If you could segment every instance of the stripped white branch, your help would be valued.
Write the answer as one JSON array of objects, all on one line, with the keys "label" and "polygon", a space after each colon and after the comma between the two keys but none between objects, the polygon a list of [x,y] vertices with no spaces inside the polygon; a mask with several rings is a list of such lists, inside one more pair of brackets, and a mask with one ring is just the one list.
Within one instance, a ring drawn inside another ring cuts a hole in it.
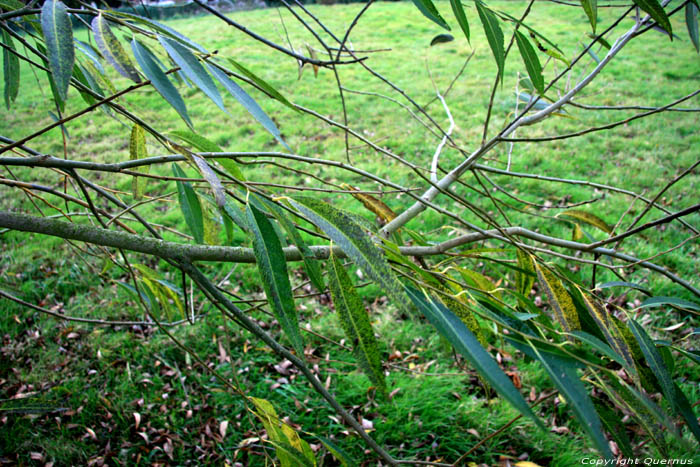
[{"label": "stripped white branch", "polygon": [[450,124],[448,129],[437,147],[432,160],[430,175],[431,180],[433,183],[437,183],[437,169],[441,152],[447,141],[447,140],[451,135],[455,125],[454,120],[447,104],[443,96],[437,91],[437,97],[439,98],[448,117]]}]

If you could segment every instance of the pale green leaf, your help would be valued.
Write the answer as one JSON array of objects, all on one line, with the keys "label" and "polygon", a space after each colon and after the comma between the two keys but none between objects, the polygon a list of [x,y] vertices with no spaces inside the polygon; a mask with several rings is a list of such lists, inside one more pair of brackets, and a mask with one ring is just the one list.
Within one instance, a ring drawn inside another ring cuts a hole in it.
[{"label": "pale green leaf", "polygon": [[[129,148],[130,156],[130,160],[145,159],[148,155],[146,145],[145,130],[139,124],[134,124],[131,131]],[[133,176],[132,181],[132,191],[135,199],[140,199],[142,195],[142,189],[140,177],[136,176]],[[149,166],[146,167],[140,171],[147,171]]]},{"label": "pale green leaf", "polygon": [[91,26],[98,48],[102,55],[117,71],[121,75],[137,83],[141,82],[140,77],[130,58],[115,35],[112,31],[107,21],[101,13],[92,20]]}]

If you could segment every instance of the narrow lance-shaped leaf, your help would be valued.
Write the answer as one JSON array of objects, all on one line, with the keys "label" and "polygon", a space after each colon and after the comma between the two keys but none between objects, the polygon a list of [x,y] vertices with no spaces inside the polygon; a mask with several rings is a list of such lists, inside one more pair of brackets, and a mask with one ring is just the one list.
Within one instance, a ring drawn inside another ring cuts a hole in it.
[{"label": "narrow lance-shaped leaf", "polygon": [[498,68],[498,76],[503,79],[504,68],[505,64],[504,36],[499,23],[498,19],[494,13],[479,0],[475,0],[475,4],[489,44],[497,64]]},{"label": "narrow lance-shaped leaf", "polygon": [[698,53],[700,53],[700,36],[698,26],[698,7],[694,4],[692,2],[688,2],[685,7],[685,13],[686,25],[688,30],[689,36]]},{"label": "narrow lance-shaped leaf", "polygon": [[451,42],[454,41],[454,37],[450,34],[439,34],[432,39],[430,43],[430,46],[434,46],[438,44]]},{"label": "narrow lance-shaped leaf", "polygon": [[8,110],[10,109],[10,105],[14,102],[18,95],[20,80],[20,69],[19,58],[11,51],[16,51],[14,44],[9,34],[4,30],[2,30],[2,41],[10,50],[3,46],[3,63],[4,85],[4,99]]},{"label": "narrow lance-shaped leaf", "polygon": [[72,27],[71,20],[63,3],[57,0],[47,0],[42,7],[41,16],[41,27],[45,39],[49,62],[49,66],[59,95],[65,102],[73,69],[75,57],[74,52]]},{"label": "narrow lance-shaped leaf", "polygon": [[594,34],[596,30],[597,18],[597,0],[581,0],[582,6],[585,12],[588,17],[592,27]]},{"label": "narrow lance-shaped leaf", "polygon": [[289,100],[267,82],[255,74],[250,70],[234,60],[230,58],[227,60],[241,73],[271,97],[297,112],[302,112],[295,107]]},{"label": "narrow lance-shaped leaf", "polygon": [[258,268],[262,279],[264,289],[269,303],[276,318],[299,356],[303,356],[303,341],[299,330],[298,319],[293,297],[284,253],[278,237],[271,223],[263,213],[249,202],[247,208],[248,223],[253,236],[253,245]]},{"label": "narrow lance-shaped leaf", "polygon": [[429,19],[445,29],[450,30],[450,28],[433,3],[432,0],[413,0],[413,2],[422,14]]},{"label": "narrow lance-shaped leaf", "polygon": [[559,321],[563,328],[568,332],[581,329],[576,309],[571,297],[558,277],[548,269],[536,262],[536,269],[539,281],[543,288],[547,296],[555,318]]},{"label": "narrow lance-shaped leaf", "polygon": [[173,107],[186,123],[191,128],[193,125],[188,115],[185,103],[178,91],[158,65],[154,59],[150,51],[134,38],[131,43],[132,50],[135,58],[145,75],[151,82],[153,86],[164,99]]},{"label": "narrow lance-shaped leaf", "polygon": [[315,259],[315,256],[301,236],[298,230],[282,209],[266,198],[251,194],[251,199],[258,199],[271,213],[291,238],[291,242],[300,250],[306,271],[314,287],[320,292],[324,291],[325,287],[319,261]]},{"label": "narrow lance-shaped leaf", "polygon": [[221,70],[215,66],[207,64],[209,70],[232,96],[271,134],[286,148],[291,151],[291,149],[282,138],[280,131],[272,120],[249,94],[231,79]]},{"label": "narrow lance-shaped leaf", "polygon": [[454,15],[468,42],[470,42],[470,31],[468,22],[461,0],[450,0],[450,4]]},{"label": "narrow lance-shaped leaf", "polygon": [[392,272],[387,261],[379,249],[352,217],[343,211],[337,209],[324,202],[309,197],[300,197],[290,200],[290,203],[313,223],[330,237],[358,266],[369,278],[381,286],[395,305],[409,312],[410,306],[402,285]]},{"label": "narrow lance-shaped leaf", "polygon": [[351,195],[362,203],[367,209],[385,222],[389,222],[394,219],[396,215],[393,210],[382,201],[381,200],[359,190],[348,184],[344,183],[341,184],[342,188],[351,191]]},{"label": "narrow lance-shaped leaf", "polygon": [[163,36],[158,36],[159,41],[172,59],[182,70],[187,78],[193,82],[198,87],[221,109],[226,112],[222,99],[212,79],[207,73],[193,53],[188,48],[173,40]]},{"label": "narrow lance-shaped leaf", "polygon": [[666,12],[658,0],[633,0],[636,5],[651,16],[651,18],[657,22],[661,28],[668,32],[670,39],[673,40],[673,35],[671,23]]},{"label": "narrow lance-shaped leaf", "polygon": [[[577,375],[575,366],[571,365],[566,361],[546,352],[540,352],[534,345],[531,348],[557,388],[565,397],[575,416],[600,453],[610,460],[613,456],[602,430],[602,425],[586,388]],[[520,344],[514,343],[517,348]]]},{"label": "narrow lance-shaped leaf", "polygon": [[[200,244],[204,243],[204,224],[201,204],[196,193],[189,182],[177,181],[178,196],[180,207],[183,213],[187,225],[194,238],[196,244]],[[188,177],[177,164],[173,164],[173,172],[176,177],[183,178]]]},{"label": "narrow lance-shaped leaf", "polygon": [[[134,124],[131,131],[129,148],[130,156],[130,160],[142,159],[148,157],[146,146],[145,130],[139,124]],[[139,176],[133,176],[132,181],[132,189],[134,198],[139,200],[142,196],[142,184]],[[145,168],[138,170],[141,172],[147,173],[150,166],[145,166]]]},{"label": "narrow lance-shaped leaf", "polygon": [[329,264],[329,287],[335,309],[339,316],[341,325],[348,340],[352,343],[353,351],[359,365],[373,383],[382,393],[386,393],[386,385],[378,345],[367,313],[360,297],[355,289],[351,280],[339,259],[331,253],[331,260]]},{"label": "narrow lance-shaped leaf", "polygon": [[557,214],[556,217],[567,217],[575,219],[597,228],[604,232],[608,233],[612,233],[612,227],[610,226],[604,221],[599,217],[594,214],[581,210],[567,210]]},{"label": "narrow lance-shaped leaf", "polygon": [[101,64],[99,54],[94,48],[91,44],[88,44],[77,39],[74,39],[76,48],[92,61],[93,65],[101,72],[99,73],[104,73],[104,69]]},{"label": "narrow lance-shaped leaf", "polygon": [[642,327],[634,319],[628,319],[629,326],[639,345],[647,363],[656,377],[666,398],[670,403],[675,411],[684,417],[693,431],[696,437],[700,440],[700,428],[694,415],[692,409],[688,411],[689,405],[685,396],[673,381],[670,371],[667,368],[663,358],[653,341]]},{"label": "narrow lance-shaped leaf", "polygon": [[518,48],[525,64],[528,75],[534,86],[540,95],[544,94],[544,81],[542,73],[542,67],[536,52],[525,35],[524,35],[519,31],[515,31],[515,36]]},{"label": "narrow lance-shaped leaf", "polygon": [[663,306],[666,305],[670,305],[682,308],[691,310],[700,311],[700,304],[683,299],[675,297],[670,297],[656,296],[658,297],[653,297],[646,300],[638,307],[638,309]]},{"label": "narrow lance-shaped leaf", "polygon": [[107,21],[101,13],[92,20],[91,27],[93,31],[98,48],[103,56],[117,71],[121,75],[137,83],[141,81],[139,75],[130,58],[115,35],[112,31]]},{"label": "narrow lance-shaped leaf", "polygon": [[459,352],[470,362],[483,378],[502,396],[521,413],[531,419],[540,427],[544,429],[542,423],[533,413],[520,393],[513,385],[512,381],[501,369],[493,358],[480,344],[478,340],[462,321],[442,305],[426,298],[424,294],[414,289],[407,289],[408,295],[428,320],[455,348]]},{"label": "narrow lance-shaped leaf", "polygon": [[[208,152],[212,153],[223,152],[221,147],[204,137],[192,131],[182,130],[177,130],[170,133],[190,145],[194,148],[202,152]],[[235,161],[229,158],[223,158],[223,157],[216,160],[232,175],[239,180],[245,180],[243,174]]]}]

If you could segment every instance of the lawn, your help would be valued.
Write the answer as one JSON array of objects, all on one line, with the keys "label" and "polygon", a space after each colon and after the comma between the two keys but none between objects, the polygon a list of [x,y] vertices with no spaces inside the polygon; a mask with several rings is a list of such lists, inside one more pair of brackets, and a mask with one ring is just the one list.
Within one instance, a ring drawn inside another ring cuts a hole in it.
[{"label": "lawn", "polygon": [[[56,320],[2,299],[0,329],[3,339],[0,364],[0,462],[25,464],[193,464],[264,465],[274,449],[261,440],[261,427],[245,409],[244,403],[163,333],[143,325],[98,327]],[[376,286],[361,288],[381,341],[392,399],[387,401],[367,391],[369,383],[342,344],[344,335],[326,295],[313,294],[300,268],[291,281],[299,294],[311,294],[296,301],[307,330],[307,359],[341,404],[363,420],[377,441],[398,458],[451,462],[516,416],[517,412],[482,386],[474,371],[458,359],[430,326],[393,308]],[[391,49],[368,54],[368,64],[419,102],[444,129],[449,125],[430,78],[444,91],[473,51],[474,55],[447,97],[457,142],[468,150],[478,147],[496,66],[473,7],[466,10],[473,26],[470,44],[453,29],[456,40],[430,48],[431,39],[441,32],[409,2],[374,3],[350,36],[356,50]],[[517,143],[513,149],[511,170],[618,185],[653,198],[661,185],[696,162],[700,146],[699,113],[663,113],[581,138],[543,143]],[[173,335],[246,393],[269,400],[305,432],[330,437],[354,458],[375,465],[376,459],[293,369],[241,329],[234,328],[203,300],[196,300],[199,322],[174,328]],[[118,270],[58,239],[6,232],[0,233],[0,287],[27,301],[73,316],[138,321],[144,317]],[[632,42],[578,101],[590,105],[663,105],[697,89],[700,60],[687,39],[682,21],[674,17],[674,29],[683,39],[672,42],[654,31]],[[500,221],[568,239],[572,226],[553,216],[569,204],[580,203],[610,224],[633,219],[644,207],[631,197],[580,185],[565,185],[494,175],[492,196],[519,208],[504,221],[489,199],[477,195],[478,182],[469,174],[456,191]],[[332,71],[306,67],[300,77],[296,60],[262,49],[257,42],[210,16],[171,20],[166,24],[220,55],[240,61],[295,103],[340,123],[344,117]],[[427,165],[438,143],[407,110],[380,96],[352,93],[367,90],[400,100],[400,96],[357,66],[340,67],[350,127],[413,164]],[[522,418],[475,450],[470,461],[494,466],[504,459],[526,459],[541,465],[573,466],[596,454],[561,397],[552,397],[535,408],[551,430],[547,434]],[[97,110],[66,124],[66,141],[57,127],[32,141],[32,149],[77,160],[111,162],[129,160],[129,126]],[[283,147],[231,98],[224,98],[230,116],[223,113],[198,90],[180,86],[196,131],[228,151],[284,151]],[[374,221],[351,195],[323,192],[345,182],[371,191],[383,188],[330,166],[309,174],[285,170],[261,158],[242,166],[246,177],[283,196],[295,193],[285,186],[300,185],[322,191],[316,195]],[[288,108],[250,88],[251,94],[277,123],[287,144],[300,156],[346,161],[344,131]],[[47,79],[23,67],[19,99],[0,122],[0,134],[16,140],[53,121]],[[539,3],[529,18],[570,58],[579,52],[590,26],[582,9]],[[286,10],[266,9],[231,14],[233,18],[271,40],[302,50],[317,46],[312,37]],[[405,167],[351,138],[350,160],[356,166],[406,187],[425,190],[425,184]],[[519,138],[559,134],[628,117],[635,112],[593,112],[569,107],[568,114],[518,131]],[[164,132],[185,129],[185,124],[153,88],[147,86],[122,98],[122,105],[139,110],[146,121]],[[507,346],[498,357],[532,403],[553,390],[543,370]],[[623,244],[623,251],[643,259],[664,252],[687,238],[684,229],[675,223],[648,230],[634,243]],[[208,265],[208,269],[235,295],[263,297],[260,281],[253,265]],[[502,126],[514,109],[516,78],[526,70],[515,53],[506,62],[504,82],[495,95],[490,135]],[[152,222],[170,228],[162,233],[167,240],[188,241],[172,230],[187,231],[174,196],[141,205],[137,211]],[[700,287],[699,242],[691,241],[654,260]],[[666,192],[659,202],[676,211],[697,203],[700,174],[696,169]],[[690,326],[663,331],[688,317],[672,312],[640,312],[636,317],[665,339],[681,340]],[[355,4],[308,7],[333,31],[344,31],[362,6]],[[624,277],[663,295],[692,299],[684,289],[641,268]],[[674,373],[692,403],[700,399],[698,366],[679,356]],[[455,234],[437,213],[426,212],[407,226],[440,239]],[[2,167],[2,176],[58,186],[55,172]],[[30,200],[3,186],[0,208],[35,212]],[[131,176],[111,174],[108,183],[120,198],[131,202]],[[143,189],[149,197],[175,192],[175,183],[150,178]],[[700,459],[700,454],[668,436],[669,456]],[[385,193],[381,199],[397,213],[413,202],[406,194]],[[518,17],[527,3],[521,1],[491,1],[491,5]],[[444,149],[440,166],[451,168],[463,159],[456,150]],[[504,145],[483,162],[503,169],[508,146]],[[84,104],[72,89],[65,114],[79,110]],[[590,283],[590,266],[570,268],[581,281]],[[632,304],[643,296],[633,291],[624,295],[609,298]],[[162,264],[163,278],[179,284],[179,273]],[[599,28],[609,25],[613,12],[600,8]],[[563,67],[552,60],[544,70],[552,78]],[[325,447],[310,434],[306,438],[323,458]],[[640,457],[657,455],[652,445],[639,445]],[[598,270],[597,283],[616,279],[616,275]],[[254,316],[278,332],[268,315],[257,311]],[[149,155],[165,154],[162,148],[149,139]],[[129,83],[109,69],[119,90]],[[310,171],[310,167],[288,161],[289,168]],[[690,224],[700,224],[698,213],[685,218]],[[471,266],[483,272],[484,264],[477,257]],[[171,174],[169,166],[156,169],[155,175]],[[438,8],[447,14],[449,2],[437,1]],[[233,237],[236,244],[248,242],[240,232]],[[444,206],[471,217],[451,202]],[[75,35],[87,41],[85,29]],[[133,253],[133,262],[146,261]],[[616,27],[619,35],[629,23]]]}]

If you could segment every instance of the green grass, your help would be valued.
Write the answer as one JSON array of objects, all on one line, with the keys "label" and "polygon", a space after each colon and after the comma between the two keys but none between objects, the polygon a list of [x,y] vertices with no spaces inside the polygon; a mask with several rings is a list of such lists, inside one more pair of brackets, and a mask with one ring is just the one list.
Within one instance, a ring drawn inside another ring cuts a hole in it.
[{"label": "green grass", "polygon": [[[241,441],[257,437],[259,430],[236,397],[160,332],[133,327],[101,329],[57,321],[3,300],[0,331],[4,337],[0,365],[0,457],[27,465],[33,452],[58,465],[82,464],[100,457],[121,464],[232,462],[262,466],[267,446],[258,441],[238,451]],[[485,393],[473,371],[459,368],[433,329],[386,306],[376,286],[360,289],[371,310],[386,358],[391,355],[389,389],[401,389],[390,402],[367,394],[368,380],[357,371],[349,353],[312,335],[305,335],[320,376],[345,407],[373,422],[373,436],[396,457],[451,461],[518,414],[504,402]],[[424,105],[435,96],[426,64],[440,90],[447,86],[473,49],[477,52],[448,98],[457,140],[466,150],[477,148],[496,67],[473,9],[466,9],[473,29],[471,46],[454,31],[457,41],[431,48],[427,45],[439,31],[408,2],[374,4],[353,32],[352,43],[358,50],[390,47],[393,51],[371,54],[368,63]],[[595,133],[573,140],[515,146],[512,170],[620,185],[652,197],[666,181],[695,162],[700,141],[698,113],[668,113],[640,120],[606,133]],[[29,301],[76,316],[138,320],[144,315],[128,292],[114,284],[125,277],[90,256],[84,261],[61,240],[5,232],[0,238],[2,287]],[[204,320],[178,328],[174,334],[222,375],[235,380],[247,394],[272,400],[280,413],[309,432],[332,437],[356,459],[375,460],[297,374],[281,375],[274,368],[279,359],[241,330],[231,329],[205,301],[196,301]],[[631,43],[605,70],[580,101],[594,105],[641,104],[661,106],[696,89],[700,63],[687,39],[672,42],[654,31]],[[225,57],[233,57],[270,82],[294,102],[341,122],[342,113],[332,72],[322,69],[316,79],[308,68],[299,80],[296,61],[262,50],[257,43],[209,16],[171,21],[167,24]],[[593,452],[564,401],[542,403],[537,409],[548,426],[568,426],[571,433],[543,433],[523,419],[476,451],[472,461],[495,465],[501,456],[514,458],[524,454],[541,465],[575,465]],[[347,94],[350,125],[412,163],[427,166],[438,142],[402,109],[381,98]],[[198,91],[180,87],[197,131],[231,151],[283,150],[234,100],[225,97],[231,116],[222,113]],[[643,204],[621,195],[600,193],[586,187],[495,177],[494,181],[516,196],[538,204],[574,203],[600,197],[595,204],[583,206],[613,225],[627,210],[626,223],[643,209]],[[345,159],[343,133],[308,116],[298,114],[252,90],[252,94],[279,125],[285,140],[300,155],[337,160]],[[128,159],[129,127],[96,111],[67,124],[69,158],[110,162]],[[17,139],[50,122],[50,95],[43,75],[38,87],[29,68],[23,67],[19,100],[0,122],[0,134]],[[570,57],[577,53],[589,27],[582,9],[537,5],[530,17]],[[150,86],[123,97],[123,102],[163,132],[184,128],[184,124]],[[425,188],[408,169],[351,139],[353,164],[406,187]],[[517,131],[520,137],[563,133],[629,116],[632,112],[598,113],[570,109],[572,119],[552,117],[542,124]],[[553,218],[558,209],[528,208],[495,191],[491,194],[540,217],[510,211],[509,221],[553,236],[570,236],[570,225]],[[688,233],[675,224],[648,231],[623,249],[641,258],[662,252],[682,241]],[[344,336],[324,296],[299,301],[304,324],[338,342]],[[507,62],[504,85],[496,93],[491,135],[512,112],[515,77],[525,68],[515,53]],[[697,242],[688,244],[654,260],[697,285],[700,272]],[[248,180],[322,188],[327,184],[265,163],[243,167]],[[235,19],[277,42],[285,43],[283,28],[274,9],[235,13]],[[521,377],[524,392],[546,393],[551,387],[542,369],[518,355],[506,363]],[[672,187],[661,201],[676,210],[696,204],[699,176],[696,171]],[[150,221],[186,230],[174,200],[162,200],[137,208]],[[310,6],[332,30],[343,31],[361,5]],[[342,67],[339,74],[345,87],[391,95],[391,91],[357,67]],[[243,295],[262,292],[255,268],[237,264],[228,284]],[[681,288],[644,270],[634,270],[628,279],[645,284],[657,294],[688,297]],[[675,372],[691,402],[700,399],[698,368],[679,358]],[[333,183],[346,182],[369,190],[379,187],[339,170],[294,165]],[[408,226],[446,239],[445,219],[427,211]],[[31,142],[34,149],[59,156],[64,152],[60,130],[53,130]],[[124,175],[107,175],[95,180],[120,190],[119,197],[130,203],[131,178]],[[51,185],[59,180],[53,172],[12,168],[15,177]],[[34,212],[30,202],[3,186],[0,207]],[[282,11],[294,47],[314,44],[313,38]],[[657,330],[681,319],[675,312],[639,315]],[[348,196],[323,194],[323,198],[368,217],[361,205]],[[490,203],[461,185],[457,191],[503,222]],[[176,190],[173,183],[149,179],[146,194],[153,196]],[[381,198],[396,212],[408,206],[410,198],[393,194]],[[492,1],[493,5],[518,17],[526,3]],[[450,168],[462,159],[458,152],[445,149],[440,164]],[[504,167],[506,146],[489,154],[488,164]],[[671,456],[698,456],[671,439]],[[449,124],[437,101],[428,110],[442,126]],[[72,90],[66,113],[80,109],[84,102]],[[590,282],[590,266],[572,270],[584,283]],[[609,25],[613,12],[601,8],[599,28]],[[160,264],[171,283],[180,284],[180,274]],[[484,226],[467,211],[446,202],[469,221]],[[208,268],[222,278],[231,265],[215,265]],[[216,436],[222,420],[230,423],[224,439]],[[141,437],[135,428],[133,412],[141,414]],[[598,271],[598,282],[614,279],[610,273]],[[149,152],[154,155],[164,151],[149,140]],[[674,19],[674,29],[684,36],[684,24]],[[128,84],[109,70],[119,88]],[[449,12],[448,2],[436,2],[440,11]],[[548,64],[547,77],[563,66]],[[166,239],[182,241],[181,237],[165,231]],[[169,175],[169,166],[153,172]],[[697,213],[686,220],[698,225]],[[477,259],[467,266],[484,268]],[[299,271],[292,285],[303,282]],[[469,175],[465,183],[479,184]],[[654,454],[647,445],[640,452]]]}]

